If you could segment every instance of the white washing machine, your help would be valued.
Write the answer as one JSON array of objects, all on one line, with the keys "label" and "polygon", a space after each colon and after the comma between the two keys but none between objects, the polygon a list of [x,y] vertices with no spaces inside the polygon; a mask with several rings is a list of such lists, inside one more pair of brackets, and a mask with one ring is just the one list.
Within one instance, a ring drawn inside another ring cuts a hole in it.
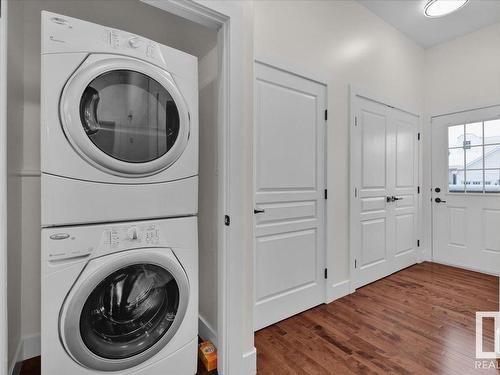
[{"label": "white washing machine", "polygon": [[197,213],[198,165],[198,91],[197,58],[182,52],[130,33],[49,12],[42,12],[41,123],[42,227],[86,223],[93,223],[193,215]]},{"label": "white washing machine", "polygon": [[42,375],[68,374],[75,375],[120,374],[155,375],[192,375],[196,373],[197,357],[198,269],[197,258],[197,220],[194,216],[185,218],[127,223],[50,228],[42,229]]}]

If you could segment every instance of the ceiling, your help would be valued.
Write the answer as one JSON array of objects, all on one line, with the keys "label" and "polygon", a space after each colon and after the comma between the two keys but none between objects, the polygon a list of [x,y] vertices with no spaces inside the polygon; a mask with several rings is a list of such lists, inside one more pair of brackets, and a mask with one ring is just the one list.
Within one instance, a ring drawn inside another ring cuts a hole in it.
[{"label": "ceiling", "polygon": [[424,48],[428,48],[479,29],[488,25],[500,22],[500,0],[470,0],[466,6],[451,14],[441,18],[428,18],[424,16],[423,9],[428,0],[357,0],[363,5],[374,13],[399,30],[407,35]]}]

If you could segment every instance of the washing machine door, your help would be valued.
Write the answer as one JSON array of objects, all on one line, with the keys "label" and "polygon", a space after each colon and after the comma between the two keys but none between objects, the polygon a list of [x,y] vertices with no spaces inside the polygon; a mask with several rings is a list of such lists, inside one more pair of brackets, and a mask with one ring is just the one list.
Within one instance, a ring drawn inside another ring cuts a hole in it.
[{"label": "washing machine door", "polygon": [[189,298],[189,283],[184,270],[170,249],[140,249],[117,254],[91,261],[75,284],[67,298],[60,315],[60,335],[64,346],[73,359],[89,369],[103,371],[115,371],[124,370],[140,364],[155,355],[169,343],[177,332],[185,315]]},{"label": "washing machine door", "polygon": [[63,90],[60,103],[60,116],[63,129],[74,149],[87,161],[96,167],[112,174],[127,177],[138,177],[155,174],[169,167],[180,157],[188,142],[190,123],[188,108],[171,75],[163,69],[138,59],[109,55],[90,55],[69,80]]}]

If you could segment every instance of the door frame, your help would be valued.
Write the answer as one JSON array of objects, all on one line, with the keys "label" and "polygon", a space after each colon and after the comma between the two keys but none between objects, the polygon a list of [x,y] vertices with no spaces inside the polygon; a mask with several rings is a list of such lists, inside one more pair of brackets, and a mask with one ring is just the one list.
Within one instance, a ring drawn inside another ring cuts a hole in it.
[{"label": "door frame", "polygon": [[[322,78],[314,77],[309,73],[302,72],[288,65],[273,60],[269,58],[255,58],[253,65],[253,78],[254,88],[256,79],[255,68],[256,64],[260,64],[316,83],[325,87],[325,110],[328,111],[328,84],[326,79]],[[323,231],[324,265],[326,270],[328,267],[328,251],[329,247],[327,231],[328,225],[328,200],[324,199]],[[324,189],[328,192],[328,125],[329,123],[328,116],[326,116],[324,134],[324,164]],[[253,175],[252,192],[252,212],[256,205],[256,159],[255,151],[252,158],[253,169],[252,170]],[[253,109],[253,117],[254,121],[252,139],[252,148],[255,150],[256,139],[257,135],[257,127],[255,123],[257,118],[256,113],[256,90],[254,90]],[[255,264],[256,245],[255,228],[255,215],[253,215],[252,222],[252,254],[252,260]],[[328,282],[331,278],[327,271],[327,276],[324,280],[324,303],[332,302],[329,296]],[[255,286],[254,284],[252,298],[252,309],[255,309]],[[255,265],[253,268],[253,281],[255,284]],[[253,320],[251,325],[254,326]]]},{"label": "door frame", "polygon": [[0,374],[7,374],[8,368],[8,320],[7,277],[7,176],[7,116],[6,112],[7,106],[7,24],[7,1],[0,1],[0,177],[0,262],[0,364]]},{"label": "door frame", "polygon": [[[433,162],[434,154],[434,146],[432,134],[434,125],[436,120],[439,121],[449,116],[454,116],[447,124],[439,124],[438,126],[446,126],[463,123],[470,123],[480,121],[484,121],[493,118],[497,118],[500,113],[500,104],[495,105],[491,105],[475,108],[462,110],[430,116],[429,124],[430,138],[430,194],[431,206],[430,210],[431,218],[430,238],[431,250],[431,258],[434,263],[434,252],[436,247],[435,242],[435,219],[434,221],[435,205],[433,200],[435,183],[434,176],[434,166]],[[490,274],[482,270],[472,267],[460,266],[460,268],[466,269],[477,272]],[[438,263],[458,267],[455,265],[446,263],[439,261]],[[460,195],[465,197],[465,193],[454,193]],[[494,198],[494,196],[483,196],[486,198]],[[498,276],[498,274],[491,274],[494,276]]]},{"label": "door frame", "polygon": [[[253,294],[253,269],[249,262],[251,258],[251,242],[253,235],[253,224],[252,201],[247,186],[253,186],[251,170],[252,150],[249,140],[252,134],[253,64],[253,40],[251,30],[253,20],[247,11],[249,6],[245,3],[213,0],[139,0],[147,4],[218,31],[219,71],[218,156],[218,244],[218,313],[217,331],[218,357],[218,371],[220,375],[236,373],[244,375],[256,373],[256,350],[253,344],[253,307],[250,300]],[[242,274],[242,269],[249,273]],[[246,320],[250,325],[244,325]]]},{"label": "door frame", "polygon": [[[422,233],[422,223],[421,219],[422,207],[422,147],[422,117],[417,109],[405,105],[401,103],[395,103],[394,101],[380,95],[375,95],[371,92],[350,83],[349,88],[349,153],[349,246],[349,284],[350,294],[356,291],[354,278],[355,272],[355,256],[356,252],[354,248],[354,226],[356,223],[354,209],[355,190],[359,184],[351,172],[354,165],[354,136],[352,130],[354,128],[356,119],[356,100],[360,98],[384,105],[391,108],[404,112],[416,117],[418,125],[417,133],[420,134],[420,142],[418,142],[418,154],[417,158],[418,166],[418,179],[417,184],[420,188],[420,194],[418,194],[417,210],[417,230],[416,237],[421,243]],[[418,262],[423,262],[423,251],[421,246],[417,252],[418,258]]]}]

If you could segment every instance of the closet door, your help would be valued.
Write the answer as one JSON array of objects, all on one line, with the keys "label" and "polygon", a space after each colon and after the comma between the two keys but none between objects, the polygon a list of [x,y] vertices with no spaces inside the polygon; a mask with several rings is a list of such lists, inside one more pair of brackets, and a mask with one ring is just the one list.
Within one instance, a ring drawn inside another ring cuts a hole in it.
[{"label": "closet door", "polygon": [[326,87],[316,82],[261,64],[256,64],[255,139],[255,203],[255,330],[259,329],[325,302],[325,195],[325,129]]},{"label": "closet door", "polygon": [[418,170],[418,118],[407,113],[361,97],[356,97],[354,103],[355,120],[351,132],[351,163],[350,167],[352,188],[351,209],[351,247],[353,266],[352,282],[355,288],[365,285],[417,262],[416,250],[417,246]]}]

